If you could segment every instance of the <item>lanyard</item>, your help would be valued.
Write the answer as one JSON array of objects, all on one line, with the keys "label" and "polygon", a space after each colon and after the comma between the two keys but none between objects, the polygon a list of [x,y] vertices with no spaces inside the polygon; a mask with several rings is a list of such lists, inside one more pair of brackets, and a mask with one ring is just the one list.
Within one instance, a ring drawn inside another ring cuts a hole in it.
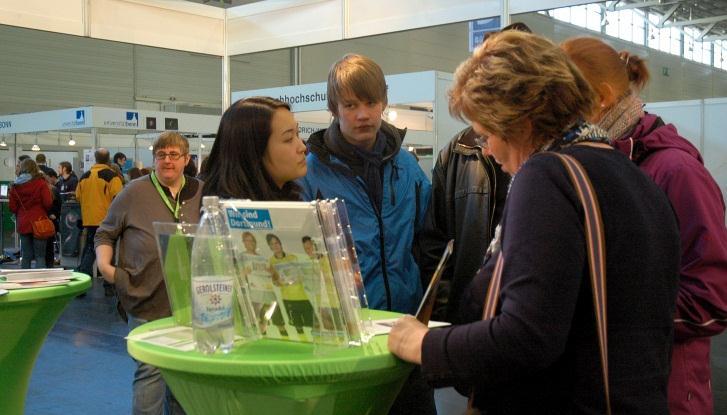
[{"label": "lanyard", "polygon": [[186,183],[186,178],[182,175],[182,184],[178,193],[176,201],[176,205],[173,209],[171,202],[162,188],[154,172],[150,173],[151,181],[152,181],[162,200],[174,216],[175,221],[179,221],[180,198],[180,194]]}]

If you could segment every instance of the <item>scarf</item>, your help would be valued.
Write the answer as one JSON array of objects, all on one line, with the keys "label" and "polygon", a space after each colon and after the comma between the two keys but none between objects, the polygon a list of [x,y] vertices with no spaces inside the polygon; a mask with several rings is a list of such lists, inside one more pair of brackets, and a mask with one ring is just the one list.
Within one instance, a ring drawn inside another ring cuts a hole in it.
[{"label": "scarf", "polygon": [[610,140],[616,140],[622,137],[632,130],[634,127],[644,115],[643,107],[643,103],[638,95],[629,89],[629,92],[615,104],[606,112],[598,123],[598,126],[605,130]]},{"label": "scarf", "polygon": [[28,182],[32,180],[34,178],[28,173],[23,173],[18,176],[14,182],[15,185],[20,185]]},{"label": "scarf", "polygon": [[382,167],[384,160],[384,153],[387,147],[387,137],[380,129],[377,133],[376,141],[371,151],[361,149],[347,142],[340,131],[340,128],[337,121],[334,121],[327,131],[324,137],[325,144],[331,151],[335,155],[347,164],[351,169],[355,175],[361,177],[365,184],[366,192],[375,207],[380,211],[382,206],[383,196],[383,171]]},{"label": "scarf", "polygon": [[[584,142],[610,144],[610,139],[606,132],[598,126],[579,120],[565,130],[560,139],[556,139],[546,144],[533,154],[544,151],[555,151]],[[501,249],[501,226],[499,223],[495,230],[493,238],[486,252],[483,264],[488,258]],[[512,186],[515,181],[517,176],[517,171],[512,176],[507,190],[508,196]]]}]

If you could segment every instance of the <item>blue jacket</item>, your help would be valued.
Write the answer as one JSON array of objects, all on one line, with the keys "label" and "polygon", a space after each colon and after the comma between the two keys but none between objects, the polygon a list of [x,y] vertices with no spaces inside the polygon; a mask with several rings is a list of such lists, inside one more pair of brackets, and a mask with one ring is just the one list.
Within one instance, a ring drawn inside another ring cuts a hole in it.
[{"label": "blue jacket", "polygon": [[[380,213],[368,197],[363,179],[355,175],[349,166],[340,158],[333,154],[324,141],[325,130],[313,134],[309,140],[308,173],[299,183],[303,189],[302,196],[304,200],[339,198],[345,200],[370,308],[410,313],[414,313],[422,296],[422,289],[418,267],[411,251],[415,235],[421,229],[430,198],[431,184],[413,156],[405,151],[399,151],[405,130],[400,130],[383,122],[381,130],[387,138],[389,151],[384,153],[383,174],[383,199]],[[338,128],[335,122],[331,128]]]}]

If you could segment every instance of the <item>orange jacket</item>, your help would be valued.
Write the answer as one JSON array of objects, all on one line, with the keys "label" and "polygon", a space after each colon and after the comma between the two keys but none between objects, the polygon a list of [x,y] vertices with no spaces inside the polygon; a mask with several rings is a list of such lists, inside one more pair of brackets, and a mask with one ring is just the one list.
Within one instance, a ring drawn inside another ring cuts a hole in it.
[{"label": "orange jacket", "polygon": [[83,174],[79,181],[76,191],[76,197],[81,206],[82,221],[84,226],[99,226],[106,215],[112,200],[123,189],[122,181],[110,167],[104,164],[97,163],[88,171]]}]

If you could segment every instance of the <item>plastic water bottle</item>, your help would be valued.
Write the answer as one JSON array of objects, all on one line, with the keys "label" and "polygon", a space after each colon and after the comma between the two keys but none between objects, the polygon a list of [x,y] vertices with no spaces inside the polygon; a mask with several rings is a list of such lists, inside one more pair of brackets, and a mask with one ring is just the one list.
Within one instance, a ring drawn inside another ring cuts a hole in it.
[{"label": "plastic water bottle", "polygon": [[191,261],[192,315],[193,336],[197,350],[203,353],[213,353],[218,349],[224,353],[231,351],[234,338],[234,321],[233,316],[235,273],[234,257],[230,232],[223,213],[219,206],[219,199],[215,196],[204,196],[203,201],[203,212],[193,245]]}]

